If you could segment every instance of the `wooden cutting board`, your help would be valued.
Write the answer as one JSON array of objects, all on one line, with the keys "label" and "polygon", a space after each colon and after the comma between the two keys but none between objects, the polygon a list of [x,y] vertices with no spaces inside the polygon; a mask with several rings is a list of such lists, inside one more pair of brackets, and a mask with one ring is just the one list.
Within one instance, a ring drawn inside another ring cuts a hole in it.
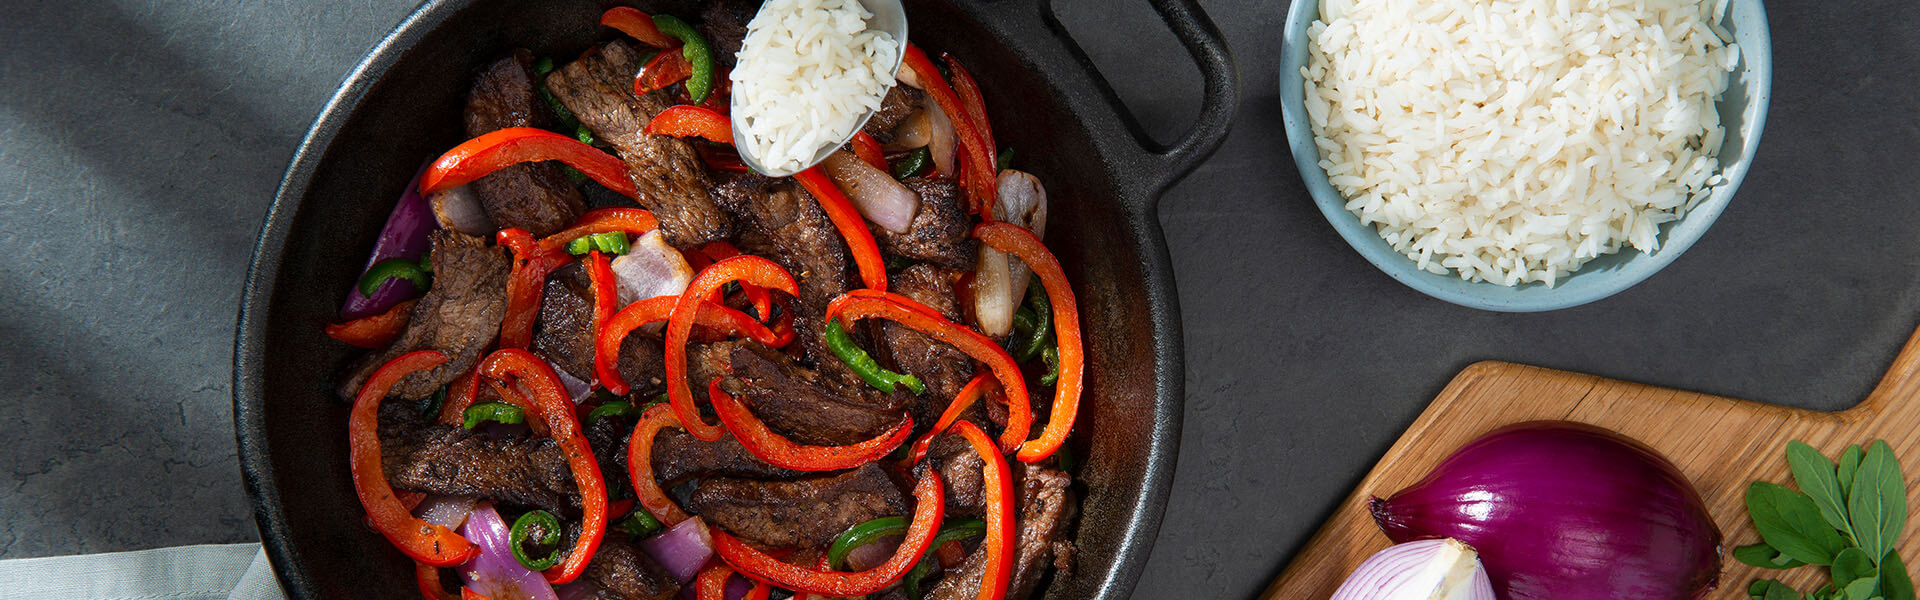
[{"label": "wooden cutting board", "polygon": [[[1826,577],[1824,567],[1772,572],[1747,566],[1732,559],[1731,548],[1760,541],[1745,513],[1744,491],[1750,481],[1765,480],[1791,485],[1784,444],[1800,439],[1835,459],[1847,445],[1879,438],[1889,441],[1910,481],[1920,474],[1920,331],[1899,353],[1888,373],[1860,405],[1841,412],[1807,411],[1510,363],[1486,362],[1470,365],[1449,384],[1393,446],[1267,590],[1260,600],[1324,600],[1365,559],[1390,544],[1373,523],[1364,504],[1373,496],[1388,496],[1417,482],[1456,448],[1500,426],[1523,421],[1549,419],[1577,421],[1608,428],[1650,445],[1674,462],[1698,489],[1724,536],[1721,584],[1708,598],[1745,599],[1744,589],[1757,578],[1777,578],[1799,590],[1814,590]],[[1920,537],[1901,536],[1902,557],[1920,557]],[[1920,506],[1910,486],[1908,506]]]}]

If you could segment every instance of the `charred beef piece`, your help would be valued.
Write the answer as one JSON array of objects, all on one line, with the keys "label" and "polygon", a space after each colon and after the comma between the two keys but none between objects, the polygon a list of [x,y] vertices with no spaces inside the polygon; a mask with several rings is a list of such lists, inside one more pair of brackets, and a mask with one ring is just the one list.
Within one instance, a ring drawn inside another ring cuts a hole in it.
[{"label": "charred beef piece", "polygon": [[[656,436],[650,457],[655,477],[663,488],[677,486],[696,477],[720,476],[759,479],[790,479],[804,476],[805,473],[775,467],[755,457],[730,435],[713,442],[704,442],[679,429],[665,429]],[[618,459],[624,470],[626,457],[622,456]]]},{"label": "charred beef piece", "polygon": [[[972,358],[954,347],[907,327],[890,322],[880,324],[879,345],[881,359],[899,371],[917,376],[927,387],[927,392],[915,398],[910,407],[917,424],[932,425],[951,401],[970,380],[975,369]],[[924,304],[952,321],[959,322],[961,317],[953,289],[959,273],[925,264],[917,264],[889,277],[889,290]]]},{"label": "charred beef piece", "polygon": [[634,420],[629,418],[613,417],[603,417],[589,424],[583,422],[583,434],[594,454],[602,473],[606,488],[610,494],[630,487],[627,465],[628,441],[633,430]]},{"label": "charred beef piece", "polygon": [[850,526],[881,517],[906,514],[906,504],[903,493],[877,465],[869,463],[853,470],[833,475],[788,481],[765,481],[729,478],[712,478],[702,481],[687,505],[710,523],[746,540],[768,546],[792,546],[809,547],[829,544]]},{"label": "charred beef piece", "polygon": [[882,144],[892,143],[896,138],[895,131],[921,106],[923,93],[903,85],[896,85],[890,89],[884,97],[878,110],[863,127],[863,131]]},{"label": "charred beef piece", "polygon": [[639,203],[654,213],[669,243],[682,249],[726,237],[732,232],[731,218],[715,204],[709,192],[711,182],[693,147],[687,141],[668,136],[645,134],[644,129],[654,116],[671,105],[665,90],[636,97],[632,91],[633,81],[642,64],[640,51],[629,41],[615,40],[596,47],[579,59],[550,74],[546,80],[549,90],[599,138],[611,144],[627,165],[637,190]]},{"label": "charred beef piece", "polygon": [[928,449],[928,455],[935,459],[946,488],[946,508],[949,514],[963,516],[980,516],[984,514],[983,478],[982,471],[984,463],[980,456],[963,437],[950,433],[936,437]]},{"label": "charred beef piece", "polygon": [[773,430],[803,444],[828,445],[846,445],[873,438],[900,424],[902,407],[893,401],[897,396],[846,394],[830,388],[818,372],[794,364],[787,356],[759,344],[747,343],[734,346],[730,359],[732,372],[722,380],[721,389],[738,399]]},{"label": "charred beef piece", "polygon": [[[1021,599],[1031,595],[1050,565],[1064,573],[1071,573],[1074,547],[1066,537],[1079,508],[1071,488],[1071,476],[1060,470],[1018,462],[1013,467],[1018,507],[1018,522],[1015,558],[1006,599]],[[976,550],[959,569],[946,577],[926,596],[927,600],[962,600],[976,597],[986,566],[985,553]]]},{"label": "charred beef piece", "polygon": [[[559,231],[577,219],[585,210],[581,193],[566,177],[557,162],[514,164],[470,183],[491,220],[499,227],[525,229],[538,237]],[[526,49],[518,49],[484,68],[478,75],[469,93],[464,118],[467,136],[474,137],[502,129],[517,127],[551,128],[554,120],[536,90],[533,54]]]},{"label": "charred beef piece", "polygon": [[921,204],[907,231],[897,233],[882,227],[872,227],[873,233],[883,252],[956,270],[974,269],[979,243],[971,237],[972,222],[962,202],[958,186],[949,178],[924,178],[905,179],[904,184],[920,196]]},{"label": "charred beef piece", "polygon": [[410,403],[390,402],[381,407],[380,433],[383,469],[393,489],[445,495],[487,498],[559,512],[580,506],[580,496],[564,454],[556,442],[547,438],[518,438],[490,439],[486,434],[451,426],[426,424]]},{"label": "charred beef piece", "polygon": [[[580,261],[561,266],[549,275],[545,285],[540,313],[536,324],[533,342],[534,351],[580,381],[592,382],[597,377],[594,368],[595,343],[592,325],[593,305],[590,277]],[[652,389],[664,375],[664,359],[660,338],[635,330],[624,339],[617,367],[624,378],[637,389]]]},{"label": "charred beef piece", "polygon": [[607,600],[665,600],[676,596],[680,589],[678,582],[650,556],[643,551],[624,533],[610,528],[580,578],[599,588],[596,598]]},{"label": "charred beef piece", "polygon": [[355,398],[367,377],[388,361],[416,350],[438,350],[449,360],[439,367],[407,376],[390,389],[389,395],[412,400],[425,398],[479,362],[482,353],[497,336],[505,309],[505,286],[510,267],[505,253],[474,237],[444,230],[431,234],[431,264],[434,275],[433,285],[415,306],[406,329],[388,348],[364,356],[351,365],[336,391],[344,398]]},{"label": "charred beef piece", "polygon": [[757,12],[761,2],[753,0],[709,0],[701,13],[702,22],[698,27],[708,41],[716,61],[730,67],[736,64],[736,55],[742,47],[748,24]]}]

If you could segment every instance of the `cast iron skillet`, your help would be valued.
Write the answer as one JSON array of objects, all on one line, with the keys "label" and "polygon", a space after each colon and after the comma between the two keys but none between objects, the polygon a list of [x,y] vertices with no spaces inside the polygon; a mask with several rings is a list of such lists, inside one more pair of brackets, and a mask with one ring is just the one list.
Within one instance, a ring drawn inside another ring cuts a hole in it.
[{"label": "cast iron skillet", "polygon": [[[611,3],[528,0],[428,0],[397,28],[355,69],[315,122],[287,172],[259,237],[240,314],[234,369],[235,416],[241,466],[265,547],[288,593],[295,598],[417,598],[410,562],[366,526],[350,482],[345,434],[348,408],[329,387],[354,350],[323,336],[394,199],[421,163],[463,140],[460,116],[472,71],[515,45],[565,61],[610,32],[597,26],[598,14]],[[1204,75],[1204,103],[1195,127],[1174,145],[1162,146],[1145,137],[1043,1],[1028,0],[908,2],[914,42],[932,52],[951,52],[965,62],[984,88],[998,141],[1020,148],[1019,165],[1044,181],[1053,204],[1047,242],[1076,286],[1087,344],[1088,384],[1071,446],[1085,461],[1079,474],[1085,501],[1075,540],[1080,549],[1078,575],[1054,578],[1045,597],[1118,599],[1128,595],[1146,561],[1167,498],[1179,435],[1183,365],[1174,282],[1155,211],[1158,195],[1220,144],[1236,104],[1234,68],[1220,33],[1192,0],[1152,0],[1152,6],[1183,43]],[[642,10],[692,15],[694,2],[643,2]]]}]

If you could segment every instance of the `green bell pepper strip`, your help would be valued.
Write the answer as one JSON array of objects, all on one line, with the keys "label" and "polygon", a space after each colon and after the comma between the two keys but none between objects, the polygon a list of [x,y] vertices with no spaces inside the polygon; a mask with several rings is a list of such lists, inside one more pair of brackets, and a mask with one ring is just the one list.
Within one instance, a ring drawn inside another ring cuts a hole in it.
[{"label": "green bell pepper strip", "polygon": [[585,235],[569,241],[565,248],[569,254],[577,256],[586,254],[591,251],[598,250],[604,254],[613,255],[621,255],[631,251],[631,246],[625,232],[617,231]]},{"label": "green bell pepper strip", "polygon": [[431,286],[430,272],[417,262],[400,258],[391,258],[379,262],[369,267],[358,282],[359,290],[363,296],[372,297],[387,280],[397,278],[412,282],[418,288],[424,291]]},{"label": "green bell pepper strip", "polygon": [[[554,515],[544,510],[533,510],[517,518],[510,530],[509,547],[514,558],[523,566],[533,571],[542,571],[550,568],[556,564],[559,558],[560,524]],[[529,558],[524,547],[530,536],[533,541],[541,547],[552,548],[545,557],[537,559]],[[537,526],[538,531],[529,531]]]},{"label": "green bell pepper strip", "polygon": [[586,415],[585,424],[589,426],[603,418],[612,417],[638,417],[643,414],[642,410],[625,401],[615,401],[603,404],[595,408]]},{"label": "green bell pepper strip", "polygon": [[675,16],[661,14],[653,17],[656,28],[663,34],[680,40],[683,44],[681,50],[690,67],[690,74],[685,83],[686,90],[693,105],[704,104],[714,85],[715,68],[712,50],[703,36],[697,30]]},{"label": "green bell pepper strip", "polygon": [[520,424],[525,422],[525,410],[518,406],[502,402],[481,402],[469,406],[463,413],[463,428],[472,429],[486,422],[490,421],[505,424]]},{"label": "green bell pepper strip", "polygon": [[1050,386],[1056,383],[1060,375],[1059,366],[1060,361],[1057,346],[1048,346],[1041,354],[1042,360],[1048,365],[1049,369],[1048,373],[1040,379],[1040,384]]},{"label": "green bell pepper strip", "polygon": [[1000,170],[1005,170],[1010,168],[1016,153],[1013,147],[1009,146],[1000,150],[996,158],[996,167]]},{"label": "green bell pepper strip", "polygon": [[930,150],[925,145],[913,150],[892,165],[892,174],[897,179],[906,179],[922,173],[931,162]]},{"label": "green bell pepper strip", "polygon": [[[875,519],[851,527],[832,543],[827,556],[830,568],[838,569],[844,567],[846,558],[852,550],[891,535],[904,535],[909,525],[905,517],[894,516]],[[985,535],[985,522],[978,519],[951,520],[943,524],[940,531],[933,540],[928,548],[937,548],[950,541],[967,539]]]},{"label": "green bell pepper strip", "polygon": [[1017,347],[1013,353],[1018,361],[1029,361],[1053,343],[1054,330],[1050,300],[1037,276],[1029,279],[1028,292],[1022,310],[1031,310],[1034,316],[1034,321],[1030,337]]},{"label": "green bell pepper strip", "polygon": [[910,374],[901,374],[880,367],[870,354],[856,344],[838,320],[828,322],[826,329],[826,341],[830,351],[851,369],[854,373],[871,386],[881,391],[891,393],[895,388],[895,384],[904,385],[916,394],[925,394],[925,386],[918,378]]},{"label": "green bell pepper strip", "polygon": [[643,507],[636,507],[627,518],[622,521],[620,525],[635,539],[641,539],[649,536],[663,528],[663,524],[654,517]]}]

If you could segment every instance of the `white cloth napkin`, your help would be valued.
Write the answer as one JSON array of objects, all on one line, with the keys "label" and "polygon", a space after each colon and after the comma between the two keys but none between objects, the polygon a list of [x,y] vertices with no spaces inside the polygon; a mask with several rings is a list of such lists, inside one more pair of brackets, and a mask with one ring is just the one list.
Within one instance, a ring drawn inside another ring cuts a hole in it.
[{"label": "white cloth napkin", "polygon": [[64,600],[285,600],[275,575],[259,544],[227,544],[186,546],[116,553],[0,560],[0,598]]}]

